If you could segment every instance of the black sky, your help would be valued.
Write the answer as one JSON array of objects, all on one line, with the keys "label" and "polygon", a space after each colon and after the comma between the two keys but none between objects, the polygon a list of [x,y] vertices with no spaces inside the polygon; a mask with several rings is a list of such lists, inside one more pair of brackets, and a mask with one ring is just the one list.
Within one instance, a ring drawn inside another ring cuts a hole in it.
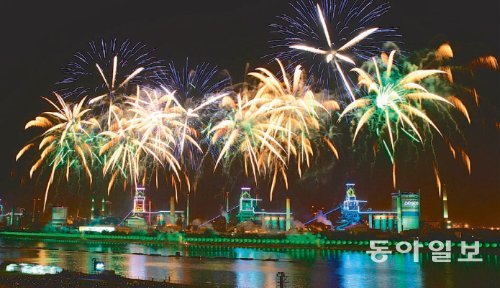
[{"label": "black sky", "polygon": [[[189,56],[191,63],[207,61],[229,70],[234,80],[241,81],[247,61],[254,67],[267,64],[262,57],[269,53],[270,24],[276,22],[276,16],[289,11],[288,1],[255,0],[249,1],[233,1],[142,1],[35,1],[4,1],[0,10],[1,43],[0,50],[0,108],[0,128],[3,136],[0,158],[0,197],[20,205],[28,205],[33,197],[32,183],[19,186],[19,178],[26,175],[14,161],[15,154],[29,139],[23,129],[26,122],[48,107],[39,96],[47,96],[62,75],[60,69],[69,61],[75,52],[86,49],[88,41],[115,38],[143,42],[156,49],[156,55],[166,60],[182,61]],[[382,18],[384,23],[391,27],[399,27],[403,37],[405,51],[435,47],[445,41],[450,42],[459,61],[467,62],[475,57],[490,54],[499,56],[499,12],[498,1],[391,1],[392,10]],[[499,74],[480,70],[476,84],[481,96],[481,106],[473,112],[473,124],[465,129],[471,150],[472,176],[467,176],[462,167],[447,167],[444,181],[448,185],[450,218],[475,224],[498,225],[500,217],[499,152],[499,129],[494,127],[499,121]],[[390,205],[391,179],[389,167],[380,164],[373,168],[367,165],[354,172],[347,169],[334,169],[323,176],[327,180],[313,181],[316,185],[294,189],[293,195],[303,206],[316,205],[329,207],[343,199],[343,184],[347,181],[357,182],[359,197],[369,200],[369,206],[376,209],[387,209]],[[423,198],[422,211],[426,219],[438,219],[441,212],[431,169],[416,165],[403,177],[402,190],[420,190]],[[219,175],[216,180],[203,180],[193,202],[193,214],[207,216],[217,213],[220,187],[223,180]],[[167,208],[167,190],[156,193],[155,197],[158,208]],[[270,206],[281,207],[283,203],[280,199],[286,193],[278,193],[278,198]],[[116,201],[129,195],[115,195]]]}]

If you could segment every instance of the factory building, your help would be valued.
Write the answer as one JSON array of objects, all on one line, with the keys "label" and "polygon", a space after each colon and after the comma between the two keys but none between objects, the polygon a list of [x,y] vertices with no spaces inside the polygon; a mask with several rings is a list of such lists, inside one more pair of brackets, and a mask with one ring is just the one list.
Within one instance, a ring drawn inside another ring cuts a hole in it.
[{"label": "factory building", "polygon": [[336,227],[337,230],[343,230],[347,229],[351,226],[358,224],[367,220],[368,228],[384,231],[399,233],[406,230],[410,230],[419,229],[420,225],[420,193],[398,192],[391,194],[392,202],[391,211],[372,211],[371,209],[361,210],[368,201],[362,200],[358,200],[356,196],[355,187],[355,183],[348,183],[346,186],[346,193],[345,200],[336,208],[332,209],[329,213],[340,209],[341,215]]},{"label": "factory building", "polygon": [[147,202],[146,200],[145,187],[138,186],[134,195],[132,211],[127,216],[123,222],[123,226],[125,226],[133,229],[142,230],[146,229],[147,227],[156,223],[156,226],[164,226],[181,224],[179,226],[185,226],[185,215],[184,211],[175,211],[175,198],[171,196],[170,203],[170,210],[162,211],[151,211],[151,201]]},{"label": "factory building", "polygon": [[401,232],[405,230],[410,230],[419,229],[420,217],[420,193],[402,192],[398,192],[396,193],[392,193],[392,211],[396,212],[397,220],[397,231]]},{"label": "factory building", "polygon": [[52,207],[52,217],[50,223],[51,227],[60,227],[65,226],[67,222],[68,212],[68,208],[66,207],[59,206],[56,206]]},{"label": "factory building", "polygon": [[398,220],[397,216],[392,213],[388,213],[378,212],[380,213],[369,214],[369,226],[370,228],[379,230],[384,231],[395,231]]},{"label": "factory building", "polygon": [[290,229],[291,225],[290,199],[287,197],[286,204],[286,212],[268,212],[263,210],[258,207],[258,204],[262,199],[252,197],[250,188],[246,187],[242,187],[240,197],[239,211],[236,217],[239,223],[250,221],[258,225],[267,230],[282,231],[287,231]]}]

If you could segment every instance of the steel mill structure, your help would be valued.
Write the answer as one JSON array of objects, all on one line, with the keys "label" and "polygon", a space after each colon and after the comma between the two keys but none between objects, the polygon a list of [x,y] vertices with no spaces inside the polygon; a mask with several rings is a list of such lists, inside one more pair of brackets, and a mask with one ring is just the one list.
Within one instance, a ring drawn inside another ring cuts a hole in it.
[{"label": "steel mill structure", "polygon": [[354,183],[346,183],[345,200],[339,205],[330,210],[325,213],[316,213],[318,215],[304,224],[309,224],[315,221],[319,222],[320,218],[324,217],[336,211],[340,210],[341,213],[335,227],[336,230],[348,230],[366,222],[368,228],[385,231],[395,232],[399,233],[406,230],[415,230],[420,228],[420,193],[404,192],[399,191],[391,194],[392,200],[391,210],[387,211],[374,211],[369,208],[365,210],[362,210],[368,201],[357,199]]},{"label": "steel mill structure", "polygon": [[263,200],[261,199],[251,196],[251,188],[247,187],[242,187],[241,190],[239,202],[239,211],[236,217],[239,223],[249,221],[256,225],[260,226],[264,229],[270,231],[287,231],[291,229],[292,215],[290,205],[290,198],[286,198],[286,212],[273,212],[265,211],[259,208],[258,203]]}]

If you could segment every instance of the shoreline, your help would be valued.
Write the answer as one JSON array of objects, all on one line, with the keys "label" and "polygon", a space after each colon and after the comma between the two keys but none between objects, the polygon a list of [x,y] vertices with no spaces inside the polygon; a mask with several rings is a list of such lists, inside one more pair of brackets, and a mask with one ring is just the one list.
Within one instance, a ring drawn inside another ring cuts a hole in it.
[{"label": "shoreline", "polygon": [[[87,234],[42,232],[11,232],[1,231],[0,238],[34,241],[40,241],[66,243],[80,243],[85,242],[103,244],[130,244],[128,243],[147,245],[173,245],[197,247],[212,246],[242,248],[273,249],[304,249],[327,250],[346,250],[365,251],[370,250],[369,240],[361,239],[357,240],[351,239],[339,239],[335,240],[322,238],[312,234],[299,234],[284,238],[283,236],[275,237],[270,237],[256,238],[255,235],[244,237],[240,235],[236,237],[215,236],[197,235],[196,237],[179,233],[168,233],[157,236],[117,235]],[[500,254],[500,241],[480,241],[479,243],[482,254]],[[389,240],[388,246],[393,249],[397,242],[404,241],[412,241],[412,239],[396,239],[372,239],[375,240]],[[451,241],[452,250],[460,250],[461,245],[460,241]],[[429,241],[420,241],[427,249]]]},{"label": "shoreline", "polygon": [[153,288],[189,288],[198,287],[213,288],[218,287],[227,288],[235,286],[224,284],[201,283],[193,284],[186,284],[164,281],[145,280],[128,278],[111,273],[97,274],[90,274],[65,270],[57,274],[35,275],[25,274],[17,272],[0,272],[0,288],[12,288],[16,287],[35,288],[71,287],[80,287],[85,288],[89,287],[96,288],[121,287],[140,288],[144,287]]}]

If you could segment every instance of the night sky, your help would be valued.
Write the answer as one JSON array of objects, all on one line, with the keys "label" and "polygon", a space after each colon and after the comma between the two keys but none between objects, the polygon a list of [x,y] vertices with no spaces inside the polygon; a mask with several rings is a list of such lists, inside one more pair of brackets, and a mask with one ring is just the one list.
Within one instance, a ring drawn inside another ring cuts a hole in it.
[{"label": "night sky", "polygon": [[[235,83],[242,81],[246,62],[252,67],[268,65],[263,56],[269,54],[271,35],[269,25],[277,21],[276,16],[291,11],[287,1],[254,0],[250,1],[175,1],[183,4],[165,0],[161,6],[145,1],[83,1],[78,3],[67,1],[39,1],[32,3],[25,1],[4,1],[0,10],[1,39],[0,56],[1,77],[0,120],[2,135],[0,161],[0,197],[18,206],[31,207],[34,191],[41,197],[47,179],[26,180],[27,174],[15,160],[16,153],[31,137],[24,131],[24,124],[49,107],[40,96],[48,96],[54,88],[54,83],[62,78],[61,68],[70,61],[75,52],[85,50],[89,41],[114,38],[147,44],[159,58],[180,63],[188,56],[191,63],[209,62],[229,71]],[[469,177],[462,165],[455,161],[442,167],[443,179],[448,191],[450,219],[485,226],[500,224],[499,137],[499,72],[478,71],[475,84],[480,94],[480,107],[471,109],[472,125],[463,129],[468,141],[473,173]],[[499,1],[427,1],[391,1],[392,10],[381,19],[387,27],[399,27],[403,38],[402,50],[409,51],[436,47],[443,42],[450,42],[458,62],[466,63],[476,57],[492,54],[499,58]],[[391,172],[389,163],[357,163],[353,166],[348,160],[342,159],[335,165],[324,165],[299,184],[291,188],[292,205],[297,217],[305,219],[310,205],[322,206],[328,209],[344,199],[344,182],[355,182],[359,198],[368,200],[368,207],[376,209],[390,209]],[[441,209],[431,167],[417,164],[407,164],[401,173],[398,188],[405,191],[421,191],[423,220],[439,220]],[[212,216],[218,213],[224,179],[219,173],[213,176],[206,172],[192,201],[192,218]],[[84,191],[78,191],[78,183],[63,184],[50,194],[58,195],[53,202],[72,206],[77,192],[84,196]],[[152,191],[153,206],[159,209],[167,209],[171,190],[161,186],[159,191]],[[118,190],[111,197],[118,214],[130,209],[129,194]],[[284,209],[285,191],[279,191],[273,203],[268,203],[265,185],[260,190],[268,209]],[[246,183],[243,178],[229,185],[235,203],[239,185]]]}]

